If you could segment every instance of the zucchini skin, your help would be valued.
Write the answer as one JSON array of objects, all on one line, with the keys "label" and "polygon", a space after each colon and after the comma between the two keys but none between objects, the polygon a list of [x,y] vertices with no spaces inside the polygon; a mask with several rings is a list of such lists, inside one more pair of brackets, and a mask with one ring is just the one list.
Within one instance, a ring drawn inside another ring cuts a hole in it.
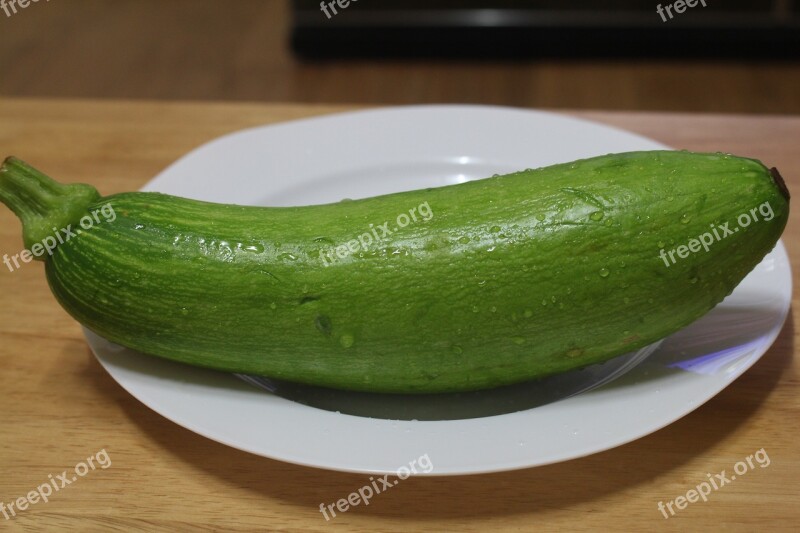
[{"label": "zucchini skin", "polygon": [[[695,321],[727,296],[775,245],[788,219],[789,198],[761,162],[727,155],[660,151],[610,155],[449,186],[317,206],[269,208],[213,204],[156,193],[129,192],[97,199],[88,212],[110,203],[117,216],[58,246],[46,262],[46,277],[57,300],[76,320],[105,338],[147,354],[224,371],[260,375],[327,387],[378,392],[422,393],[476,390],[510,384],[594,364],[652,343]],[[727,221],[733,227],[738,216],[768,202],[774,215],[668,266],[658,252],[675,248]],[[384,223],[425,203],[433,215],[398,229],[368,249],[326,262],[326,252]]]}]

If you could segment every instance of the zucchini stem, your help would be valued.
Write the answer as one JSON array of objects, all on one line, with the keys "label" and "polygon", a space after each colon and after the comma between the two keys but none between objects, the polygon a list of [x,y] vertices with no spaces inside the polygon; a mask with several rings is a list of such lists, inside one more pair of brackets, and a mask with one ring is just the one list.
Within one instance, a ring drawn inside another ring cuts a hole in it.
[{"label": "zucchini stem", "polygon": [[[23,241],[26,248],[30,249],[33,244],[42,242],[46,237],[55,235],[62,229],[78,222],[90,205],[100,198],[98,191],[89,184],[61,184],[17,158],[8,157],[0,167],[0,201],[8,207],[20,218],[23,228]],[[48,256],[34,257],[43,261]]]}]

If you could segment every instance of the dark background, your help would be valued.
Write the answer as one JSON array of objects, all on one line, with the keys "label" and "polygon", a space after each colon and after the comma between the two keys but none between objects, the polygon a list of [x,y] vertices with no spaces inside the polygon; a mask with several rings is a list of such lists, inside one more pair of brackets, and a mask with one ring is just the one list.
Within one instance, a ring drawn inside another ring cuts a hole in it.
[{"label": "dark background", "polygon": [[[375,22],[374,12],[394,6],[426,6],[448,12],[470,6],[485,7],[486,2],[410,2],[358,0],[329,21],[319,10],[319,2],[311,2],[305,14],[293,19],[290,3],[282,0],[168,0],[42,0],[8,18],[0,10],[0,96],[219,100],[277,102],[391,104],[457,102],[550,108],[694,111],[753,113],[800,113],[800,63],[792,50],[777,45],[796,34],[793,24],[800,2],[789,0],[737,1],[707,0],[708,7],[693,8],[664,24],[654,10],[658,2],[494,2],[517,9],[546,8],[554,16],[549,35],[538,14],[518,24],[489,33],[470,33],[477,52],[452,53],[440,31],[426,34],[414,26],[394,33],[394,41],[413,43],[388,57],[378,52],[391,34]],[[516,54],[506,40],[513,32],[547,44]],[[602,45],[623,31],[638,31],[639,38],[623,40],[621,50],[604,50]],[[574,29],[577,20],[612,37],[583,40],[588,33]],[[353,45],[354,26],[360,26],[370,40]],[[300,59],[291,49],[292,35],[304,58]],[[293,35],[292,20],[302,24]],[[557,51],[575,48],[567,57]],[[396,26],[401,17],[388,18]]]}]

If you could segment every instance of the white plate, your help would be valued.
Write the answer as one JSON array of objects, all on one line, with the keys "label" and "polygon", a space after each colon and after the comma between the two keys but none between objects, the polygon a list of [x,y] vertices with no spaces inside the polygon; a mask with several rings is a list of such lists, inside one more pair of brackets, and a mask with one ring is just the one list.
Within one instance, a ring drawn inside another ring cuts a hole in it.
[{"label": "white plate", "polygon": [[[604,376],[624,375],[593,390],[515,412],[477,418],[454,416],[452,420],[393,420],[350,415],[317,408],[261,391],[230,375],[178,365],[157,358],[138,355],[87,332],[88,342],[104,367],[131,394],[163,416],[206,437],[252,453],[294,463],[344,471],[390,473],[427,453],[433,466],[432,476],[508,470],[557,462],[605,450],[649,434],[691,412],[731,383],[766,351],[779,332],[789,309],[791,290],[790,266],[781,243],[741,284],[735,292],[706,317],[668,339],[642,363],[635,357]],[[452,106],[424,106],[385,109],[341,114],[252,129],[225,136],[195,150],[164,171],[143,189],[213,201],[261,205],[290,205],[319,203],[447,184],[613,152],[667,148],[651,140],[606,126],[554,114],[494,107]]]}]

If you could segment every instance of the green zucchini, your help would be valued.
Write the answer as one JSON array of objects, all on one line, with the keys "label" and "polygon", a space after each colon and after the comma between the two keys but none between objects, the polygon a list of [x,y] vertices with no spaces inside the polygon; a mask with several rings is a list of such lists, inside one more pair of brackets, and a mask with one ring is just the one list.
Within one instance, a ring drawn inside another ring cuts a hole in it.
[{"label": "green zucchini", "polygon": [[22,220],[25,246],[47,242],[53,253],[41,253],[50,286],[59,303],[80,323],[107,339],[147,354],[204,367],[349,390],[416,393],[476,390],[520,382],[601,362],[659,340],[701,317],[727,296],[776,244],[789,216],[789,194],[778,173],[757,161],[723,154],[658,151],[609,155],[460,184],[324,205],[295,207],[255,207],[207,203],[153,192],[131,192],[102,197],[89,185],[60,185],[19,160],[8,158],[0,171],[0,197]]}]

